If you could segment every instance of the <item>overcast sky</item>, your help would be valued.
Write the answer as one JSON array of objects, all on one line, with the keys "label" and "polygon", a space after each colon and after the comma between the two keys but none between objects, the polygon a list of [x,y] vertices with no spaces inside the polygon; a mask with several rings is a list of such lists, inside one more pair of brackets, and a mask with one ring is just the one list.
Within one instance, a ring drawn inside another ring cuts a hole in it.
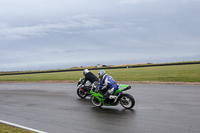
[{"label": "overcast sky", "polygon": [[200,60],[200,0],[72,0],[0,0],[0,71],[15,71],[38,70],[63,69],[78,66],[92,66],[99,64],[111,65],[135,63],[158,63],[184,61]]}]

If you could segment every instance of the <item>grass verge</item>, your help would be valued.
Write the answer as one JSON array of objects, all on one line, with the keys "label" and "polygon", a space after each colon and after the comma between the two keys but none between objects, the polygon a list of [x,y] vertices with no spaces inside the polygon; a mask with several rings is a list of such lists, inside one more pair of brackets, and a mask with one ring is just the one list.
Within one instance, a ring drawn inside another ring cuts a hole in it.
[{"label": "grass verge", "polygon": [[0,123],[0,133],[36,133],[31,131],[30,131],[19,128],[18,128],[4,124]]},{"label": "grass verge", "polygon": [[[106,69],[106,73],[107,73],[113,77],[116,81],[153,81],[172,82],[176,81],[175,82],[179,81],[184,82],[200,82],[200,64],[192,64],[188,65],[178,65],[164,66],[144,67],[132,68],[112,69]],[[32,74],[16,75],[10,75],[0,76],[0,81],[25,81],[23,82],[30,81],[34,81],[55,80],[61,80],[59,81],[66,80],[72,80],[76,81],[81,77],[83,77],[82,71],[68,71],[70,72],[65,72],[45,73]],[[97,75],[98,70],[90,70],[96,75]]]}]

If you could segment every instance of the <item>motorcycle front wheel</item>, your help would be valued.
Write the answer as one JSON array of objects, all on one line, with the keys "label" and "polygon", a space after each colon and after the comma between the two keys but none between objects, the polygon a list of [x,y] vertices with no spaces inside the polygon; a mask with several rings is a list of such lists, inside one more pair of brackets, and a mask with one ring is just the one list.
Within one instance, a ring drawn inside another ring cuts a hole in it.
[{"label": "motorcycle front wheel", "polygon": [[77,91],[77,95],[81,98],[85,98],[87,96],[86,92],[83,91],[78,88]]},{"label": "motorcycle front wheel", "polygon": [[120,99],[120,103],[123,107],[127,109],[131,109],[135,104],[135,100],[131,95],[127,94],[122,94],[124,95],[121,95]]},{"label": "motorcycle front wheel", "polygon": [[93,96],[91,96],[91,101],[93,105],[97,107],[101,107],[103,105],[102,102],[101,102],[96,98]]}]

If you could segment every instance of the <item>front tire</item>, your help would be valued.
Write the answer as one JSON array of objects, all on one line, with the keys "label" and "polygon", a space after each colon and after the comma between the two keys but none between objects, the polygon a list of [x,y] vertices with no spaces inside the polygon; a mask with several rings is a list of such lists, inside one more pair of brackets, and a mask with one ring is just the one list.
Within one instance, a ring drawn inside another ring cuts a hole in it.
[{"label": "front tire", "polygon": [[124,95],[121,95],[120,99],[120,103],[123,107],[127,109],[131,109],[135,104],[135,100],[131,95],[127,94],[122,94]]},{"label": "front tire", "polygon": [[77,95],[81,98],[85,98],[87,96],[86,92],[80,90],[80,88],[78,88],[77,91]]},{"label": "front tire", "polygon": [[91,96],[91,101],[93,105],[97,107],[101,107],[103,105],[102,102],[101,102],[96,98],[93,96]]}]

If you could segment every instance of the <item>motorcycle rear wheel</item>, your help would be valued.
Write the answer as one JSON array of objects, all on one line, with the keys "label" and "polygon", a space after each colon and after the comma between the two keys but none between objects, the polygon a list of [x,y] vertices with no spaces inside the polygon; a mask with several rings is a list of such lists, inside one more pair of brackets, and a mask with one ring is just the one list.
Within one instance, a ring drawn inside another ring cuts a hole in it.
[{"label": "motorcycle rear wheel", "polygon": [[77,95],[81,98],[85,98],[87,96],[86,92],[82,91],[78,88],[77,91]]},{"label": "motorcycle rear wheel", "polygon": [[135,104],[135,100],[131,95],[127,94],[122,94],[124,95],[121,95],[120,99],[120,103],[123,107],[127,109],[131,109]]},{"label": "motorcycle rear wheel", "polygon": [[91,96],[91,101],[93,105],[97,107],[101,107],[103,105],[102,102],[101,102],[96,98],[93,96]]}]

